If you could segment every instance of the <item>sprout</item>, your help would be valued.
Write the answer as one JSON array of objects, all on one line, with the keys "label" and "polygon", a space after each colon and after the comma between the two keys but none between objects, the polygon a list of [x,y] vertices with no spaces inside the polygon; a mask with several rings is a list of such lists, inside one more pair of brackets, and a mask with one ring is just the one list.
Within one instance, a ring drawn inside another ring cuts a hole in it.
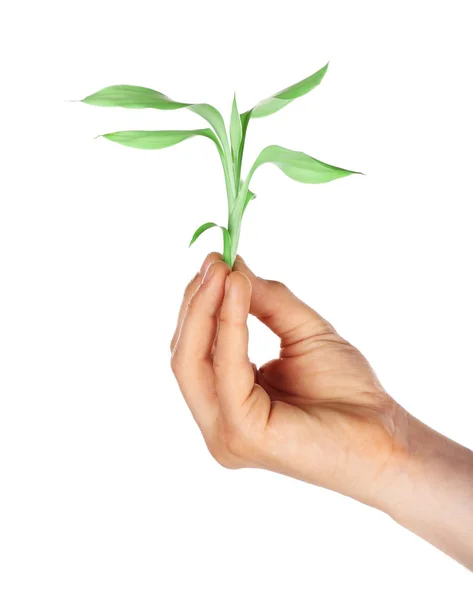
[{"label": "sprout", "polygon": [[[163,110],[174,110],[186,108],[197,114],[208,122],[211,128],[190,130],[141,131],[121,131],[102,135],[107,139],[126,146],[143,149],[162,149],[179,143],[194,136],[208,137],[215,144],[223,167],[228,204],[228,227],[222,227],[224,247],[223,258],[231,268],[236,257],[243,215],[250,201],[256,197],[249,189],[251,179],[257,168],[266,163],[273,163],[290,178],[303,183],[324,183],[356,173],[320,161],[304,153],[273,145],[267,147],[262,150],[245,178],[240,177],[247,130],[250,120],[267,116],[279,111],[294,100],[306,94],[320,84],[328,68],[328,63],[323,68],[301,81],[267,98],[245,113],[239,114],[235,95],[233,102],[228,136],[224,121],[219,111],[209,104],[195,104],[176,102],[160,92],[140,86],[120,85],[109,86],[81,100],[90,105],[109,107],[119,107],[135,109],[152,108]],[[195,232],[190,243],[191,246],[203,232],[218,225],[211,221],[200,226]]]}]

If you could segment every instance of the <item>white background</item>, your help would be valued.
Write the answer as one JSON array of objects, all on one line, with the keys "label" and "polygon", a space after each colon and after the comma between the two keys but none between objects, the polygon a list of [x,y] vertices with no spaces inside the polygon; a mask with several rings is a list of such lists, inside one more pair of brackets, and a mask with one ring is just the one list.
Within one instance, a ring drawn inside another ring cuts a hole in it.
[{"label": "white background", "polygon": [[[264,471],[226,471],[211,460],[170,372],[168,346],[183,288],[208,251],[222,247],[219,231],[207,232],[191,250],[186,249],[192,231],[205,220],[225,224],[224,183],[215,149],[207,139],[195,139],[161,152],[134,151],[93,136],[118,129],[202,127],[200,119],[191,113],[105,109],[67,102],[117,82],[153,87],[178,100],[213,103],[229,116],[234,89],[242,110],[332,61],[322,86],[274,116],[250,123],[246,165],[265,144],[277,143],[368,175],[351,177],[323,186],[305,186],[291,181],[271,166],[259,170],[251,186],[258,195],[245,216],[240,251],[259,275],[283,280],[368,356],[387,390],[414,415],[461,443],[473,447],[471,235],[473,106],[471,80],[473,47],[467,1],[329,2],[127,2],[83,1],[79,2],[9,2],[0,11],[0,39],[2,59],[1,95],[0,336],[0,595],[3,599],[219,599],[406,598],[472,598],[473,581],[468,571],[382,514],[339,495]],[[252,320],[251,358],[259,363],[277,355],[278,341]]]}]

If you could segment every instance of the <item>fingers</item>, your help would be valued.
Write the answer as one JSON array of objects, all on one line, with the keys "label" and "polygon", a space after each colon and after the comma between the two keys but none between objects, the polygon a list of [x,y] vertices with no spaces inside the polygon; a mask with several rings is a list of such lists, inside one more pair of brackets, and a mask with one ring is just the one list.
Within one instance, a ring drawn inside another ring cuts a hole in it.
[{"label": "fingers", "polygon": [[201,284],[189,301],[185,314],[175,352],[179,353],[181,359],[204,359],[210,356],[217,328],[217,317],[224,295],[225,280],[230,268],[222,261],[216,261],[207,268]]},{"label": "fingers", "polygon": [[185,290],[178,316],[176,328],[170,344],[171,353],[173,352],[181,329],[183,319],[190,299],[194,294],[199,286],[208,267],[211,263],[222,259],[222,254],[215,252],[211,252],[205,259],[200,270],[188,284]]},{"label": "fingers", "polygon": [[217,330],[217,317],[224,295],[225,280],[229,272],[229,267],[222,261],[217,261],[209,264],[202,282],[189,300],[185,311],[179,336],[174,348],[172,359],[172,367],[184,397],[192,413],[202,430],[210,426],[215,419],[217,408],[215,395],[213,366],[211,354]]},{"label": "fingers", "polygon": [[279,282],[267,280],[257,277],[238,256],[234,266],[234,271],[239,272],[247,276],[251,283],[252,289],[250,312],[266,325],[281,338],[281,347],[286,347],[304,340],[312,336],[334,333],[333,327],[317,313],[293,294],[288,288]]},{"label": "fingers", "polygon": [[243,273],[233,272],[226,278],[225,293],[219,317],[219,327],[214,356],[215,381],[217,394],[225,412],[236,413],[252,392],[255,381],[253,367],[248,358],[248,335],[247,320],[249,312],[251,296],[251,284],[248,278]]}]

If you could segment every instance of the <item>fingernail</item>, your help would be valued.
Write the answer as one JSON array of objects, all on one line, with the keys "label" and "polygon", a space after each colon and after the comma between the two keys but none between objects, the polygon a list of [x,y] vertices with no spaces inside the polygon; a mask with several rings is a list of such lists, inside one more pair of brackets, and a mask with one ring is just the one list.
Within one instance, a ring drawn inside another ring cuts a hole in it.
[{"label": "fingernail", "polygon": [[205,272],[204,276],[202,280],[202,284],[203,284],[210,280],[214,272],[214,271],[213,267],[215,263],[211,263],[207,268]]}]

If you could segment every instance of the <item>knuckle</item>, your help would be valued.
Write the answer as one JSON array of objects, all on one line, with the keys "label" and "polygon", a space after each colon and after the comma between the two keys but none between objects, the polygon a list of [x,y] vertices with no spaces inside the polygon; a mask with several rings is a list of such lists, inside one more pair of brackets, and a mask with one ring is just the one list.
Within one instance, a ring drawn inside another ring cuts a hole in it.
[{"label": "knuckle", "polygon": [[172,362],[172,355],[176,346],[177,340],[177,336],[178,335],[174,334],[170,342],[171,360]]},{"label": "knuckle", "polygon": [[209,451],[214,460],[221,466],[227,469],[233,469],[238,468],[233,457],[224,444],[210,440],[206,440],[206,444]]},{"label": "knuckle", "polygon": [[234,432],[229,435],[226,440],[226,446],[229,453],[238,457],[242,457],[243,455],[242,440],[238,433]]},{"label": "knuckle", "polygon": [[179,357],[177,352],[175,351],[174,351],[171,356],[171,362],[170,360],[171,369],[174,375],[177,377],[181,374],[182,370],[182,362]]},{"label": "knuckle", "polygon": [[229,469],[236,469],[241,468],[248,463],[247,457],[249,453],[249,447],[243,430],[238,423],[225,419],[219,421],[211,439],[206,439],[206,443],[209,450],[214,459],[222,466]]},{"label": "knuckle", "polygon": [[267,280],[268,284],[275,290],[281,293],[283,292],[287,292],[288,290],[287,286],[282,282],[278,280]]},{"label": "knuckle", "polygon": [[248,441],[244,431],[237,423],[227,424],[225,435],[225,445],[228,452],[232,455],[240,459],[245,457],[248,453]]},{"label": "knuckle", "polygon": [[222,450],[212,451],[211,454],[212,456],[217,463],[224,468],[231,470],[237,469],[238,467],[234,460],[230,454]]}]

